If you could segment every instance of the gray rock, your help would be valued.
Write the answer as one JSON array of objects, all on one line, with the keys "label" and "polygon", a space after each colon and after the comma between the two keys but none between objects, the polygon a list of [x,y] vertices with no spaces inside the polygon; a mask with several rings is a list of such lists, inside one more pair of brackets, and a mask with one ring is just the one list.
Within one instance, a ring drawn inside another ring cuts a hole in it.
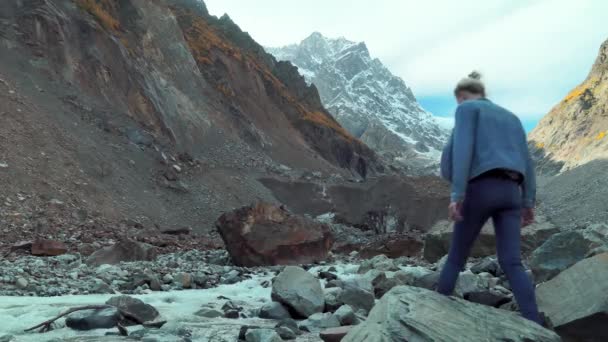
[{"label": "gray rock", "polygon": [[273,280],[271,296],[273,300],[281,303],[303,317],[308,317],[315,313],[319,313],[323,311],[325,304],[324,293],[321,286],[320,281],[311,274],[301,268],[293,266],[288,266]]},{"label": "gray rock", "polygon": [[291,330],[298,335],[301,333],[298,327],[298,322],[290,318],[286,319],[284,319],[279,322],[275,327],[276,328],[284,327],[289,329]]},{"label": "gray rock", "polygon": [[334,287],[330,288],[325,288],[324,290],[325,304],[325,309],[332,312],[336,310],[343,304],[339,299],[340,294],[343,290],[339,287]]},{"label": "gray rock", "polygon": [[410,285],[411,281],[407,275],[406,277],[404,272],[400,271],[401,272],[396,272],[394,276],[389,278],[383,273],[377,277],[371,282],[374,288],[374,294],[376,298],[380,298],[386,293],[396,286],[403,285]]},{"label": "gray rock", "polygon": [[216,309],[210,308],[203,308],[201,309],[194,314],[201,317],[210,318],[216,318],[224,316],[224,312],[221,311]]},{"label": "gray rock", "polygon": [[291,317],[288,310],[279,302],[271,302],[266,304],[261,308],[259,316],[260,318],[269,319],[275,319],[280,320],[285,318],[289,318]]},{"label": "gray rock", "polygon": [[440,342],[467,341],[557,342],[562,340],[557,334],[521,317],[514,313],[468,302],[457,298],[444,296],[435,292],[420,288],[407,286],[400,286],[394,288],[385,295],[374,308],[365,322],[352,328],[342,341],[347,342],[428,341]]},{"label": "gray rock", "polygon": [[174,278],[174,283],[178,285],[178,286],[182,288],[187,289],[192,287],[192,275],[188,273],[178,273]]},{"label": "gray rock", "polygon": [[348,325],[354,325],[357,320],[355,314],[355,313],[352,307],[348,305],[343,305],[333,314],[337,318],[341,325],[345,326]]},{"label": "gray rock", "polygon": [[284,340],[294,340],[297,338],[297,334],[291,329],[285,326],[282,326],[275,328],[275,330],[280,337]]},{"label": "gray rock", "polygon": [[486,257],[474,264],[471,268],[470,271],[476,274],[486,272],[494,276],[499,276],[503,274],[499,264],[496,258],[492,257]]},{"label": "gray rock", "polygon": [[95,282],[91,289],[93,293],[104,294],[113,294],[114,290],[108,284],[103,281],[99,279],[94,279]]},{"label": "gray rock", "polygon": [[134,241],[125,240],[119,242],[112,246],[96,251],[87,258],[86,263],[91,266],[97,266],[105,264],[115,265],[121,262],[134,261],[147,261],[155,259],[159,250],[151,245]]},{"label": "gray rock", "polygon": [[241,279],[237,270],[233,270],[229,272],[223,277],[222,283],[225,284],[234,284],[240,281],[241,281]]},{"label": "gray rock", "polygon": [[86,330],[103,329],[108,329],[116,327],[120,319],[120,314],[117,308],[107,308],[109,309],[97,310],[90,310],[73,313],[66,318],[66,326],[72,329],[86,331]]},{"label": "gray rock", "polygon": [[173,282],[174,279],[172,275],[170,274],[165,274],[163,277],[163,281],[165,284],[169,284]]},{"label": "gray rock", "polygon": [[247,342],[281,342],[282,340],[276,331],[272,329],[248,329],[245,335]]},{"label": "gray rock", "polygon": [[537,298],[540,311],[544,312],[551,324],[559,334],[575,341],[585,341],[593,342],[608,341],[608,287],[608,252],[581,261],[564,271],[549,281],[539,285],[536,290]]},{"label": "gray rock", "polygon": [[463,297],[472,292],[477,292],[488,289],[489,282],[487,278],[480,277],[474,274],[469,271],[465,271],[460,273],[456,286],[455,291],[456,295]]},{"label": "gray rock", "polygon": [[346,285],[343,289],[338,298],[339,302],[349,305],[354,309],[361,309],[365,310],[369,312],[375,304],[375,297],[373,293],[355,286],[351,285]]},{"label": "gray rock", "polygon": [[0,342],[10,342],[15,341],[15,339],[13,335],[3,335],[1,336],[0,337]]},{"label": "gray rock", "polygon": [[384,255],[379,255],[368,260],[364,260],[361,264],[358,271],[361,274],[367,273],[370,270],[374,269],[380,271],[395,271],[400,270],[393,260]]},{"label": "gray rock", "polygon": [[22,290],[27,288],[29,284],[27,280],[24,278],[21,277],[16,280],[15,284],[18,289],[22,289]]},{"label": "gray rock", "polygon": [[310,332],[318,331],[323,329],[341,326],[340,322],[334,314],[330,313],[315,313],[305,320],[299,323],[299,329]]},{"label": "gray rock", "polygon": [[413,286],[422,288],[430,290],[434,290],[436,287],[439,279],[440,273],[438,272],[431,272],[414,279]]},{"label": "gray rock", "polygon": [[138,299],[128,296],[123,295],[110,298],[106,303],[106,304],[114,306],[118,308],[122,312],[126,314],[127,318],[136,321],[133,323],[147,322],[154,321],[159,317],[159,313],[153,306],[149,305]]},{"label": "gray rock", "polygon": [[553,235],[541,246],[533,252],[530,261],[530,266],[537,281],[542,282],[549,280],[567,268],[582,260],[591,249],[593,243],[580,232],[576,231],[568,231]]}]

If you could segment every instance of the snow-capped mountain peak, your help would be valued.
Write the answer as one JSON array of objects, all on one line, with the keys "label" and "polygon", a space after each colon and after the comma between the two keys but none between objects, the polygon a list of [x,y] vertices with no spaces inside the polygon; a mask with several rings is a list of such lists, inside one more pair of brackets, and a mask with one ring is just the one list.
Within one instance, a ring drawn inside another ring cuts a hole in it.
[{"label": "snow-capped mountain peak", "polygon": [[419,105],[412,91],[401,78],[394,75],[376,58],[372,58],[365,43],[350,41],[344,38],[327,38],[318,32],[314,32],[300,43],[278,48],[266,48],[279,60],[288,60],[298,67],[300,72],[309,83],[314,83],[317,87],[324,105],[346,129],[382,154],[388,155],[407,164],[427,164],[437,162],[439,153],[448,135],[447,130],[435,120],[433,116]]}]

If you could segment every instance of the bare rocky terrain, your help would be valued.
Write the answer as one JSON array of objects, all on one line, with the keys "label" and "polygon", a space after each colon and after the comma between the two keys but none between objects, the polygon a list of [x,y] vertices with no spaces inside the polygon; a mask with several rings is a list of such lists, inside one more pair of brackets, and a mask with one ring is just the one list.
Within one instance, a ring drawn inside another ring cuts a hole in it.
[{"label": "bare rocky terrain", "polygon": [[[348,133],[324,108],[314,85],[309,85],[289,62],[278,62],[227,17],[210,17],[202,2],[191,0],[73,0],[25,0],[0,2],[0,318],[0,341],[239,341],[433,341],[480,340],[483,333],[470,324],[493,331],[492,339],[516,341],[606,341],[606,311],[606,301],[608,234],[602,190],[606,181],[603,161],[599,158],[567,171],[543,175],[539,195],[541,211],[538,222],[524,231],[525,264],[538,286],[547,328],[526,322],[517,313],[510,287],[496,257],[492,227],[485,228],[452,299],[433,292],[451,237],[450,223],[445,221],[449,185],[434,176],[414,177],[389,168],[374,151]],[[573,286],[582,300],[556,303],[554,298],[571,296]],[[538,148],[539,158],[550,161]]]}]

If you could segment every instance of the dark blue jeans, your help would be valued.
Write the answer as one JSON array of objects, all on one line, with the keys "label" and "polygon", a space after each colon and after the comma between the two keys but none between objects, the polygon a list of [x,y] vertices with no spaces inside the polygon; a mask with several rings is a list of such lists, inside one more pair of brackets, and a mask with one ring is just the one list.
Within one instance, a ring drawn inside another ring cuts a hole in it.
[{"label": "dark blue jeans", "polygon": [[530,278],[526,273],[521,261],[520,243],[521,215],[522,199],[519,185],[514,181],[497,178],[483,178],[469,182],[462,210],[463,220],[455,224],[452,240],[447,261],[441,272],[438,285],[438,292],[448,296],[452,294],[460,272],[464,267],[472,246],[485,222],[491,217],[494,223],[498,260],[501,267],[507,277],[521,312],[524,317],[541,324],[535,297],[534,287]]}]

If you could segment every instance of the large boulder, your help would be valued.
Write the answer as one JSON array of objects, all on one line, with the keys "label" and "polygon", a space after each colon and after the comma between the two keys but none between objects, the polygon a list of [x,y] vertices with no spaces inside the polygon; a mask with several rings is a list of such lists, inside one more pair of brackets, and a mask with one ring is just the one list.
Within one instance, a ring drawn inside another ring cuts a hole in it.
[{"label": "large boulder", "polygon": [[574,341],[597,342],[608,340],[608,252],[581,261],[561,273],[551,280],[538,286],[536,291],[539,308],[546,316],[559,334]]},{"label": "large boulder", "polygon": [[354,327],[342,341],[347,342],[380,342],[397,341],[438,342],[469,341],[556,342],[561,341],[559,336],[535,323],[527,320],[514,313],[470,302],[457,298],[444,296],[433,291],[409,286],[398,286],[389,291],[376,305],[371,312],[366,321]]},{"label": "large boulder", "polygon": [[105,264],[119,264],[120,262],[143,261],[150,261],[155,259],[158,254],[158,249],[154,246],[139,242],[128,240],[123,240],[111,246],[99,250],[90,255],[85,262],[90,266],[99,266]]},{"label": "large boulder", "polygon": [[325,296],[319,280],[310,273],[299,267],[292,266],[288,266],[273,280],[271,295],[272,299],[283,304],[293,312],[299,316],[307,318],[313,314],[323,312],[325,305]]},{"label": "large boulder", "polygon": [[[453,225],[448,221],[438,221],[425,236],[424,243],[423,255],[426,260],[430,262],[437,262],[448,253],[452,237]],[[522,253],[526,255],[530,253],[543,243],[548,238],[560,230],[540,216],[539,221],[522,229]],[[490,219],[484,226],[474,244],[470,254],[471,257],[484,257],[496,254],[496,247],[493,223]]]},{"label": "large boulder", "polygon": [[292,214],[282,207],[264,203],[242,208],[223,215],[218,219],[216,226],[234,263],[240,266],[287,265],[305,264],[317,262],[326,259],[332,247],[334,239],[328,226],[305,217]]}]

